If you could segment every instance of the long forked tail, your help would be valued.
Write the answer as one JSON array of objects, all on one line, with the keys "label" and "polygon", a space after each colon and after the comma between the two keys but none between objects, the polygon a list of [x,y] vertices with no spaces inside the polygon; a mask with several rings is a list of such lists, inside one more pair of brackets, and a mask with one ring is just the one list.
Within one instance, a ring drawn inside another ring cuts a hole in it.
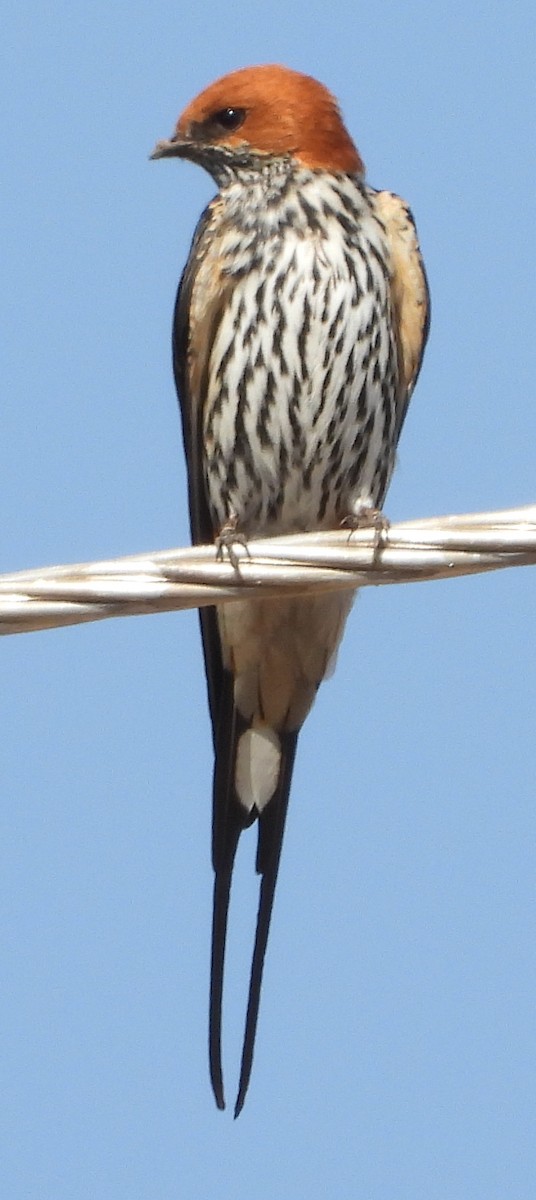
[{"label": "long forked tail", "polygon": [[[259,816],[258,842],[256,868],[261,877],[259,904],[251,972],[238,1094],[234,1112],[235,1119],[243,1107],[251,1075],[265,956],[280,858],[298,733],[280,734],[281,763],[275,792]],[[215,876],[213,914],[209,1032],[210,1075],[217,1106],[221,1109],[225,1108],[221,1054],[222,1002],[225,948],[232,873],[240,832],[252,820],[245,818],[235,795],[229,766],[234,755],[227,753],[225,763],[216,761],[214,806],[215,828],[216,832],[214,862]]]},{"label": "long forked tail", "polygon": [[216,871],[214,883],[211,970],[209,1020],[209,1056],[210,1076],[217,1107],[222,1111],[225,1107],[221,1051],[221,1032],[224,965],[230,890],[234,861],[240,830],[238,828],[229,864],[224,868]]}]

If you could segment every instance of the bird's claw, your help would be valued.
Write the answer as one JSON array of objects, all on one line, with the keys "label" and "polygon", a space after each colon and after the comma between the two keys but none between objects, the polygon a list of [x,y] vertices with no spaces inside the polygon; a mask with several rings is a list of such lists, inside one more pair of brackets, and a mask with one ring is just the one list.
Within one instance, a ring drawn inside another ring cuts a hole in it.
[{"label": "bird's claw", "polygon": [[386,535],[390,527],[390,521],[379,508],[372,505],[364,504],[355,511],[349,514],[341,521],[341,526],[350,529],[349,540],[355,530],[371,528],[374,530],[373,559],[377,559],[385,544]]},{"label": "bird's claw", "polygon": [[216,556],[218,561],[222,561],[225,553],[227,553],[229,560],[235,571],[239,570],[240,559],[235,549],[235,545],[240,545],[249,558],[249,551],[245,534],[237,529],[238,519],[234,514],[224,524],[215,540],[216,548]]}]

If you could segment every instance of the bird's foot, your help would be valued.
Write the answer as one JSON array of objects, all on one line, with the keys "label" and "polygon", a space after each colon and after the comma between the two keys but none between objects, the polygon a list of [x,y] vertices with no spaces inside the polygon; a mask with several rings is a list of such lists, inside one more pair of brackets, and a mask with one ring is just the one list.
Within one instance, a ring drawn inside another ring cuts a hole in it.
[{"label": "bird's foot", "polygon": [[237,545],[241,546],[249,558],[249,553],[246,535],[238,530],[238,519],[236,514],[232,514],[224,524],[215,540],[218,561],[222,561],[225,553],[227,553],[229,560],[235,571],[239,570],[240,558],[235,549]]},{"label": "bird's foot", "polygon": [[355,530],[371,528],[374,530],[373,559],[376,560],[384,547],[386,535],[390,527],[390,521],[378,507],[364,502],[358,506],[342,520],[341,526],[350,529],[349,540]]}]

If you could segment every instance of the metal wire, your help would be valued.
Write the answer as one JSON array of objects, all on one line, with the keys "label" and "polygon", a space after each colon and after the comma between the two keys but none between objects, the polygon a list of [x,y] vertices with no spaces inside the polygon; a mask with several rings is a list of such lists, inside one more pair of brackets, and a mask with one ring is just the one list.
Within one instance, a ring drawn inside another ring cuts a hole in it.
[{"label": "metal wire", "polygon": [[305,534],[252,541],[219,551],[214,545],[162,551],[103,561],[36,569],[0,576],[0,633],[5,635],[59,627],[92,621],[226,603],[252,595],[267,597],[285,594],[427,581],[536,563],[536,504],[526,507],[495,512],[431,518],[392,525],[380,535],[372,528]]}]

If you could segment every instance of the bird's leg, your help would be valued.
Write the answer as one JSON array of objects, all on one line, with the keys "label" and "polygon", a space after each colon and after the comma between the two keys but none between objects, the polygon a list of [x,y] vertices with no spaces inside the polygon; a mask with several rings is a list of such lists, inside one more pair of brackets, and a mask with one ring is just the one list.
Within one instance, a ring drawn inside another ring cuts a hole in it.
[{"label": "bird's leg", "polygon": [[350,529],[349,539],[354,530],[370,528],[374,529],[373,558],[375,562],[385,545],[385,537],[390,527],[390,522],[381,509],[366,500],[360,500],[355,505],[352,511],[343,518],[340,525]]},{"label": "bird's leg", "polygon": [[217,551],[217,558],[219,561],[223,560],[224,551],[228,554],[229,560],[235,571],[239,571],[239,557],[235,550],[235,544],[241,545],[249,558],[249,553],[246,535],[242,532],[238,530],[238,518],[235,512],[231,511],[215,540]]}]

